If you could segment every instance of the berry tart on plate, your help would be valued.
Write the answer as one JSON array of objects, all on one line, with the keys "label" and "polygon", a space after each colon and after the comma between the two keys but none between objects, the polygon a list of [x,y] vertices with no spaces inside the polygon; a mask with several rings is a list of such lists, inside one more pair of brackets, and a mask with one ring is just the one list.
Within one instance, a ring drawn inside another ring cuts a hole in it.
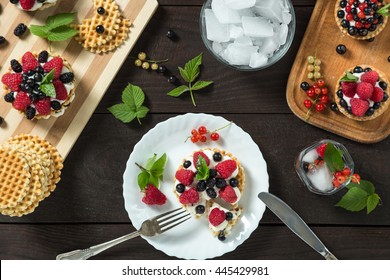
[{"label": "berry tart on plate", "polygon": [[359,121],[365,121],[372,120],[383,114],[389,106],[388,95],[387,90],[389,82],[384,73],[371,66],[365,65],[360,65],[350,69],[340,78],[336,87],[335,99],[340,112],[352,119]]},{"label": "berry tart on plate", "polygon": [[51,54],[44,50],[39,53],[26,52],[19,60],[13,59],[10,63],[9,71],[2,76],[1,80],[6,91],[3,99],[8,103],[12,103],[13,107],[25,115],[27,119],[46,119],[52,116],[57,117],[61,116],[74,99],[75,95],[75,81],[73,72],[69,63],[64,59],[57,55]]},{"label": "berry tart on plate", "polygon": [[55,5],[57,1],[58,0],[10,0],[11,3],[15,5],[20,9],[26,11],[31,11],[42,10],[50,7]]},{"label": "berry tart on plate", "polygon": [[[223,150],[206,148],[206,149],[196,151],[191,155],[184,159],[182,163],[177,170],[175,176],[175,187],[174,191],[183,207],[197,218],[207,216],[210,228],[213,234],[223,241],[230,232],[233,226],[238,220],[242,210],[238,205],[240,199],[245,187],[245,181],[244,170],[240,162],[230,153]],[[224,203],[224,206],[220,206],[218,202]]]},{"label": "berry tart on plate", "polygon": [[337,0],[335,8],[335,16],[337,24],[343,33],[355,39],[362,40],[367,40],[376,37],[385,27],[388,21],[388,17],[381,13],[379,10],[386,5],[383,0]]}]

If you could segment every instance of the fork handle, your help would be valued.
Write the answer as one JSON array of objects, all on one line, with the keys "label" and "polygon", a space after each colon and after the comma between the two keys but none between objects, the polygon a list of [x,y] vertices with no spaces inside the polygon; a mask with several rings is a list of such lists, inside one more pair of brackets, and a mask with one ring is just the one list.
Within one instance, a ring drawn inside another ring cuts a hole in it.
[{"label": "fork handle", "polygon": [[56,260],[85,260],[102,252],[106,250],[123,242],[136,237],[140,235],[140,231],[135,231],[135,232],[125,235],[110,241],[93,246],[90,247],[86,249],[82,249],[76,250],[70,252],[59,254],[56,258]]}]

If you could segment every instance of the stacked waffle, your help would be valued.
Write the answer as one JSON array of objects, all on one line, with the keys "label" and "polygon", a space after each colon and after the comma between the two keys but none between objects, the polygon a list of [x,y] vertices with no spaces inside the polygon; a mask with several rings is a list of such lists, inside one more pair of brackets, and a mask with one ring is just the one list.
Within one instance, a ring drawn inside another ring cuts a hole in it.
[{"label": "stacked waffle", "polygon": [[55,148],[47,141],[37,136],[25,135],[19,135],[10,139],[0,147],[0,212],[4,215],[15,216],[19,217],[33,212],[40,202],[50,195],[56,187],[56,185],[60,180],[61,170],[63,167],[63,159]]}]

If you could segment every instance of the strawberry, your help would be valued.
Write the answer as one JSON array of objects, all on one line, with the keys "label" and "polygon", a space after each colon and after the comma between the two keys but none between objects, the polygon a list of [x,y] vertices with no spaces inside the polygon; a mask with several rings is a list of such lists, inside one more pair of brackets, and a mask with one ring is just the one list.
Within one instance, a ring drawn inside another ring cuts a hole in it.
[{"label": "strawberry", "polygon": [[181,194],[179,198],[180,203],[185,204],[193,204],[198,202],[199,200],[199,195],[195,188],[190,188]]},{"label": "strawberry", "polygon": [[39,63],[37,60],[31,52],[27,52],[23,55],[22,60],[22,64],[23,72],[25,72],[25,73],[31,70],[33,70],[37,67],[41,65]]},{"label": "strawberry", "polygon": [[224,211],[217,208],[215,208],[210,211],[209,216],[208,218],[211,225],[216,226],[217,226],[224,222],[226,218],[226,214]]},{"label": "strawberry", "polygon": [[207,166],[210,164],[210,161],[206,154],[202,153],[204,152],[198,151],[199,152],[195,152],[193,156],[193,163],[195,167],[198,161],[199,156],[201,156],[205,159]]},{"label": "strawberry", "polygon": [[50,97],[45,97],[47,98],[39,100],[33,103],[35,104],[36,109],[40,115],[46,115],[50,114],[51,110],[51,106]]},{"label": "strawberry", "polygon": [[145,188],[145,195],[142,199],[142,203],[143,202],[148,205],[162,205],[166,203],[166,196],[158,189],[154,186],[154,185],[150,184]]},{"label": "strawberry", "polygon": [[7,73],[3,75],[2,79],[2,83],[6,85],[11,91],[17,91],[19,90],[19,86],[22,81],[22,74],[18,73]]},{"label": "strawberry", "polygon": [[25,10],[29,10],[34,6],[35,2],[35,0],[20,0],[20,3],[21,7]]},{"label": "strawberry", "polygon": [[345,96],[350,97],[352,98],[355,94],[356,92],[356,88],[357,84],[354,82],[342,82],[341,85],[342,91]]},{"label": "strawberry", "polygon": [[53,80],[53,84],[55,88],[56,94],[56,99],[61,100],[67,100],[65,99],[69,96],[68,95],[67,91],[63,83],[59,80]]},{"label": "strawberry", "polygon": [[325,143],[323,144],[322,144],[316,148],[317,154],[322,158],[324,158],[325,150],[326,150],[326,146],[327,144]]},{"label": "strawberry", "polygon": [[193,181],[195,175],[193,171],[189,170],[181,169],[176,172],[175,177],[178,181],[186,186],[191,185]]},{"label": "strawberry", "polygon": [[378,73],[374,71],[370,71],[363,74],[360,79],[362,82],[366,82],[372,84],[370,85],[375,86],[377,81],[379,77]]},{"label": "strawberry", "polygon": [[365,100],[358,98],[352,98],[350,101],[352,112],[355,116],[360,116],[358,117],[364,116],[366,112],[369,108],[369,102],[366,100]]},{"label": "strawberry", "polygon": [[21,111],[27,110],[26,109],[31,103],[31,101],[27,93],[21,91],[19,92],[18,92],[15,99],[13,103],[14,108]]},{"label": "strawberry", "polygon": [[63,59],[59,57],[55,57],[49,61],[46,63],[45,63],[43,67],[45,72],[49,72],[53,69],[55,69],[54,78],[59,78],[61,74],[63,66]]},{"label": "strawberry", "polygon": [[227,186],[219,190],[219,196],[225,201],[232,204],[236,202],[237,200],[237,196],[234,190],[231,186]]},{"label": "strawberry", "polygon": [[356,90],[357,93],[360,98],[366,100],[371,98],[373,92],[373,88],[372,84],[371,84],[367,82],[362,82],[358,84]]},{"label": "strawberry", "polygon": [[226,160],[222,162],[217,164],[215,167],[215,168],[222,178],[226,179],[226,178],[230,177],[232,173],[236,170],[237,166],[237,163],[233,160]]},{"label": "strawberry", "polygon": [[370,99],[375,102],[381,102],[383,100],[384,94],[382,89],[378,87],[374,87],[373,93]]}]

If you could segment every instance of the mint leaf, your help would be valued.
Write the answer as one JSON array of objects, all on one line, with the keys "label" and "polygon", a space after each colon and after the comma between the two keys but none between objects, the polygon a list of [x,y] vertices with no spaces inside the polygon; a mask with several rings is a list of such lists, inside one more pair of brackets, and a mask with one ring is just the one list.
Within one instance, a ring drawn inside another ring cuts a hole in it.
[{"label": "mint leaf", "polygon": [[159,187],[159,179],[156,175],[155,177],[154,175],[149,173],[150,175],[149,179],[149,183],[153,185],[157,188]]},{"label": "mint leaf", "polygon": [[157,159],[157,155],[155,154],[150,158],[147,160],[145,168],[140,165],[137,162],[136,165],[141,169],[141,173],[138,176],[138,183],[141,190],[142,191],[145,186],[149,184],[151,184],[158,188],[159,186],[159,181],[163,179],[163,175],[165,166],[167,161],[167,157],[165,153],[161,156],[161,157]]},{"label": "mint leaf", "polygon": [[378,204],[380,200],[380,197],[375,193],[370,195],[369,195],[367,199],[367,214],[371,213],[376,207]]},{"label": "mint leaf", "polygon": [[110,107],[108,109],[114,116],[116,118],[124,123],[129,123],[136,118],[136,113],[126,104],[122,104],[117,104]]},{"label": "mint leaf", "polygon": [[212,84],[214,82],[210,81],[198,81],[192,86],[192,90],[200,90]]},{"label": "mint leaf", "polygon": [[378,14],[385,16],[390,16],[390,4],[387,4],[377,11]]},{"label": "mint leaf", "polygon": [[49,84],[41,84],[40,87],[41,90],[46,96],[54,98],[56,97],[56,93],[54,85],[51,83],[47,83]]},{"label": "mint leaf", "polygon": [[146,170],[150,170],[155,162],[157,158],[157,154],[154,154],[154,156],[148,159],[145,167]]},{"label": "mint leaf", "polygon": [[46,26],[30,25],[30,27],[29,28],[32,34],[42,38],[47,38],[48,35],[50,31],[49,30]]},{"label": "mint leaf", "polygon": [[199,67],[202,63],[202,57],[203,53],[200,53],[200,54],[186,63],[184,69],[187,74],[189,81],[187,82],[193,82],[200,73],[200,71]]},{"label": "mint leaf", "polygon": [[353,212],[363,210],[367,205],[367,197],[368,199],[367,193],[363,190],[355,187],[348,190],[348,191],[336,205],[336,206],[341,207]]},{"label": "mint leaf", "polygon": [[142,192],[144,190],[147,185],[149,181],[150,176],[148,172],[144,171],[142,171],[138,176],[138,184]]},{"label": "mint leaf", "polygon": [[71,38],[77,34],[78,34],[78,31],[68,26],[61,26],[59,27],[54,29],[50,31],[49,32],[47,37],[49,41],[64,41],[70,38]]},{"label": "mint leaf", "polygon": [[352,72],[346,71],[346,75],[341,79],[341,81],[352,82],[356,82],[360,79],[359,78],[351,73]]},{"label": "mint leaf", "polygon": [[45,84],[52,83],[53,78],[54,80],[55,69],[52,69],[50,72],[43,77],[41,84]]},{"label": "mint leaf", "polygon": [[158,159],[157,159],[151,168],[150,171],[158,171],[157,173],[163,174],[162,173],[161,171],[163,171],[167,161],[167,157],[165,153]]},{"label": "mint leaf", "polygon": [[336,149],[334,145],[331,143],[327,143],[324,156],[324,159],[330,171],[333,173],[336,171],[341,171],[344,167],[344,162],[342,158],[342,153],[341,155],[340,150]]},{"label": "mint leaf", "polygon": [[62,13],[53,16],[49,16],[46,21],[46,27],[50,30],[52,30],[58,27],[71,24],[75,19],[76,17],[76,13]]},{"label": "mint leaf", "polygon": [[197,181],[198,180],[205,180],[209,178],[210,172],[209,167],[208,169],[207,163],[203,157],[201,156],[199,156],[196,164],[196,168],[198,172],[195,177]]}]

